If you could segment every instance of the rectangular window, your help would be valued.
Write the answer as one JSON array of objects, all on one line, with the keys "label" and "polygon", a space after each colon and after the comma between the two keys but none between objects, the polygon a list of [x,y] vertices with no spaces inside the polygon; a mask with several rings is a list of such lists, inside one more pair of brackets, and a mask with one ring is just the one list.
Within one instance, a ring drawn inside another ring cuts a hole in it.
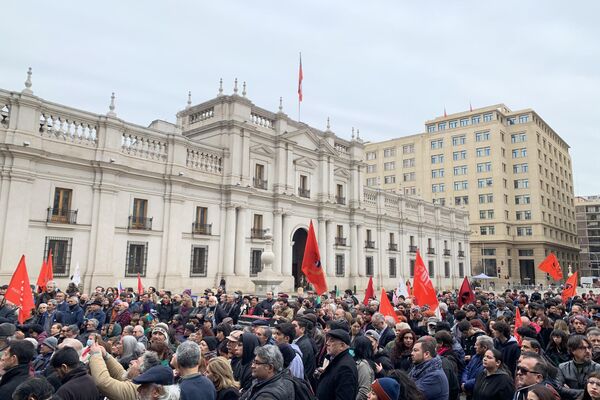
[{"label": "rectangular window", "polygon": [[453,146],[464,145],[466,141],[466,136],[464,135],[458,135],[460,136],[456,136],[452,137],[452,142]]},{"label": "rectangular window", "polygon": [[204,225],[205,224],[207,224],[207,218],[208,208],[206,207],[199,206],[197,207],[196,208],[196,223]]},{"label": "rectangular window", "polygon": [[367,185],[369,187],[373,187],[377,186],[377,177],[372,177],[374,178],[367,178],[366,186]]},{"label": "rectangular window", "polygon": [[396,149],[392,147],[384,149],[384,156],[385,158],[390,157],[392,157],[396,155]]},{"label": "rectangular window", "polygon": [[483,235],[494,235],[495,233],[495,227],[493,226],[480,226],[480,234]]},{"label": "rectangular window", "polygon": [[414,153],[414,144],[403,145],[403,154],[410,154]]},{"label": "rectangular window", "polygon": [[56,277],[65,277],[69,276],[72,244],[72,238],[56,237],[47,237],[45,239],[45,246],[43,259],[47,260],[50,250],[52,250],[53,274]]},{"label": "rectangular window", "polygon": [[440,130],[441,131],[446,129],[446,124],[444,121],[443,123],[439,123],[438,126],[438,130]]},{"label": "rectangular window", "polygon": [[396,258],[389,258],[389,264],[388,262],[389,268],[389,277],[392,278],[396,278],[397,274],[397,269]]},{"label": "rectangular window", "polygon": [[388,176],[384,176],[384,183],[387,184],[394,184],[395,182],[395,175],[386,175]]},{"label": "rectangular window", "polygon": [[445,261],[444,264],[444,276],[445,278],[449,278],[450,276],[450,263],[449,261]]},{"label": "rectangular window", "polygon": [[191,245],[191,258],[190,273],[190,277],[206,277],[207,275],[208,250],[208,246]]},{"label": "rectangular window", "polygon": [[415,195],[416,193],[416,187],[412,186],[414,187],[405,187],[404,190],[404,194],[407,195]]},{"label": "rectangular window", "polygon": [[147,214],[147,206],[148,202],[146,199],[142,199],[134,198],[133,206],[132,225],[143,225],[145,219]]},{"label": "rectangular window", "polygon": [[465,165],[461,165],[463,166],[458,166],[454,167],[454,175],[457,176],[462,175],[466,175],[467,173],[467,166]]},{"label": "rectangular window", "polygon": [[521,148],[517,149],[513,149],[512,152],[512,158],[520,158],[527,157],[527,149],[525,148]]},{"label": "rectangular window", "polygon": [[529,210],[525,210],[521,211],[516,211],[516,220],[520,221],[521,220],[531,220],[531,211]]},{"label": "rectangular window", "polygon": [[430,260],[428,262],[428,270],[430,278],[433,278],[434,276],[435,271],[434,270],[434,261]]},{"label": "rectangular window", "polygon": [[[519,205],[524,204],[530,204],[531,202],[530,195],[517,195],[519,196],[515,196],[515,204]],[[542,198],[542,202],[543,204],[543,200]]]},{"label": "rectangular window", "polygon": [[527,163],[523,163],[521,164],[517,164],[513,165],[513,173],[527,173],[528,171],[528,165]]},{"label": "rectangular window", "polygon": [[488,141],[490,138],[490,132],[488,131],[484,131],[486,132],[478,132],[475,134],[476,142]]},{"label": "rectangular window", "polygon": [[254,277],[258,276],[258,273],[262,271],[262,264],[261,260],[263,249],[251,249],[250,254],[251,258],[250,263],[250,277]]},{"label": "rectangular window", "polygon": [[526,140],[526,133],[517,133],[515,134],[511,134],[511,143],[516,143],[525,142]]},{"label": "rectangular window", "polygon": [[492,166],[491,162],[487,162],[483,163],[478,163],[477,166],[477,171],[478,173],[487,172],[491,172],[492,168]]},{"label": "rectangular window", "polygon": [[414,181],[416,176],[415,172],[412,172],[408,173],[404,173],[403,176],[403,181],[405,182]]},{"label": "rectangular window", "polygon": [[443,139],[438,139],[434,140],[431,140],[430,147],[431,145],[431,149],[439,149],[443,148]]},{"label": "rectangular window", "polygon": [[489,156],[491,151],[489,146],[485,147],[477,148],[476,151],[476,156],[478,157],[482,157]]},{"label": "rectangular window", "polygon": [[368,164],[367,167],[367,171],[365,172],[370,173],[372,173],[376,172],[376,166],[377,168],[376,164]]},{"label": "rectangular window", "polygon": [[411,278],[414,277],[415,261],[416,260],[412,259],[410,260],[409,261],[409,275]]},{"label": "rectangular window", "polygon": [[371,276],[371,278],[374,274],[374,260],[372,256],[368,256],[365,258],[366,274],[367,276]]},{"label": "rectangular window", "polygon": [[395,162],[391,161],[393,162],[388,162],[384,163],[384,170],[386,171],[390,171],[395,169]]},{"label": "rectangular window", "polygon": [[519,189],[528,188],[528,179],[520,179],[518,180],[514,180],[514,187],[515,189]]},{"label": "rectangular window", "polygon": [[344,277],[345,275],[345,255],[343,254],[336,254],[335,260],[336,274],[337,277]]},{"label": "rectangular window", "polygon": [[49,222],[64,223],[75,223],[76,220],[73,220],[74,215],[76,218],[76,212],[72,216],[71,208],[72,190],[63,188],[55,188],[54,198],[53,202],[53,206],[51,210],[49,218]]},{"label": "rectangular window", "polygon": [[510,125],[514,125],[516,121],[516,118],[514,117],[509,117],[511,118],[507,118],[507,124]]},{"label": "rectangular window", "polygon": [[482,179],[478,179],[478,188],[482,188],[491,187],[493,183],[493,182],[492,178],[480,178]]},{"label": "rectangular window", "polygon": [[516,228],[517,232],[517,236],[532,236],[532,227],[528,226],[524,226],[522,227],[518,227]]},{"label": "rectangular window", "polygon": [[428,133],[432,133],[435,132],[435,125],[428,125],[427,128]]},{"label": "rectangular window", "polygon": [[494,211],[492,210],[481,210],[480,209],[479,214],[480,219],[493,219],[494,217]]},{"label": "rectangular window", "polygon": [[454,184],[454,190],[467,190],[468,188],[468,181],[464,180],[466,181],[455,181]]},{"label": "rectangular window", "polygon": [[452,129],[457,127],[458,125],[458,121],[454,120],[455,121],[450,121],[449,124],[449,128]]},{"label": "rectangular window", "polygon": [[529,119],[529,116],[527,115],[522,115],[520,116],[519,117],[519,123],[527,123]]},{"label": "rectangular window", "polygon": [[142,277],[145,277],[146,273],[147,258],[148,242],[140,242],[128,241],[127,244],[126,265],[126,269],[125,276],[137,276],[138,272]]},{"label": "rectangular window", "polygon": [[436,184],[432,185],[432,192],[435,193],[444,192],[445,190],[445,186],[442,182],[441,184]]},{"label": "rectangular window", "polygon": [[479,204],[492,203],[493,201],[493,194],[481,194],[477,197],[479,197]]},{"label": "rectangular window", "polygon": [[471,118],[472,124],[479,124],[481,119],[481,117],[479,116],[474,116]]},{"label": "rectangular window", "polygon": [[469,200],[468,196],[459,196],[455,197],[455,205],[457,206],[464,205],[468,205],[469,203],[468,198]]},{"label": "rectangular window", "polygon": [[483,120],[484,122],[488,122],[492,121],[492,116],[494,116],[490,113],[486,114],[483,115]]},{"label": "rectangular window", "polygon": [[534,252],[533,249],[519,249],[518,252],[519,257],[532,257],[534,256]]},{"label": "rectangular window", "polygon": [[463,151],[459,151],[453,152],[453,159],[454,161],[463,160],[467,158],[467,151],[465,150],[461,150]]},{"label": "rectangular window", "polygon": [[370,161],[376,159],[376,152],[367,152],[366,155],[366,159]]},{"label": "rectangular window", "polygon": [[435,169],[431,171],[431,174],[432,178],[440,178],[444,177],[444,170],[443,168],[441,169]]},{"label": "rectangular window", "polygon": [[404,159],[403,162],[403,167],[405,168],[414,167],[415,165],[415,159],[413,158],[409,158],[411,159]]},{"label": "rectangular window", "polygon": [[469,124],[469,119],[465,118],[466,119],[461,119],[460,122],[460,126],[463,127],[468,126]]},{"label": "rectangular window", "polygon": [[444,161],[444,155],[442,154],[438,154],[436,155],[432,155],[431,158],[431,163],[434,164],[443,163]]},{"label": "rectangular window", "polygon": [[463,262],[459,262],[459,277],[463,277],[465,276],[464,269],[464,264]]}]

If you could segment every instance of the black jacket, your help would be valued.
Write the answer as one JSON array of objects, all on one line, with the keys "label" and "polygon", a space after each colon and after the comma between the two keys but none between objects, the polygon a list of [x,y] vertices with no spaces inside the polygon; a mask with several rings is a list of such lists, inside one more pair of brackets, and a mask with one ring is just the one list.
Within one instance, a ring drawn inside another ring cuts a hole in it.
[{"label": "black jacket", "polygon": [[340,400],[355,399],[358,392],[358,374],[355,361],[347,349],[332,359],[321,375],[317,386],[316,395],[319,400]]},{"label": "black jacket", "polygon": [[16,324],[17,322],[17,308],[7,304],[6,304],[1,307],[0,308],[0,323],[9,323]]},{"label": "black jacket", "polygon": [[314,372],[316,368],[316,362],[315,345],[311,338],[306,335],[302,335],[296,342],[302,353],[302,358],[305,374],[308,378],[312,377]]},{"label": "black jacket", "polygon": [[11,399],[13,393],[18,386],[29,378],[29,364],[22,364],[11,368],[7,370],[0,381],[0,399]]},{"label": "black jacket", "polygon": [[233,387],[229,387],[221,390],[217,392],[217,400],[237,400],[240,396],[239,390],[237,388]]},{"label": "black jacket", "polygon": [[[562,398],[569,399],[575,399],[583,393],[589,375],[593,372],[600,372],[600,365],[592,361],[583,365],[580,373],[577,368],[574,360],[559,364],[559,372],[557,376],[557,383],[559,388],[559,392]],[[563,387],[566,384],[568,388]]]},{"label": "black jacket", "polygon": [[243,391],[248,390],[252,384],[251,365],[252,361],[254,358],[254,351],[256,347],[259,347],[259,343],[258,339],[254,334],[248,333],[242,333],[241,338],[243,345],[243,353],[241,358],[236,357],[232,358],[231,363],[233,371],[234,377],[240,384],[240,389]]},{"label": "black jacket", "polygon": [[474,387],[472,399],[475,400],[508,400],[512,398],[515,392],[514,383],[509,373],[503,370],[499,370],[495,373],[488,376],[485,368],[478,376]]},{"label": "black jacket", "polygon": [[274,375],[274,376],[267,380],[263,381],[254,381],[250,389],[243,394],[240,399],[245,400],[288,400],[293,398],[294,388],[292,382],[282,377],[285,371]]},{"label": "black jacket", "polygon": [[58,396],[63,400],[96,400],[101,396],[95,384],[94,380],[87,372],[84,366],[80,366],[68,372],[62,379],[62,386],[56,391],[56,395]]},{"label": "black jacket", "polygon": [[506,366],[514,378],[514,376],[518,360],[520,356],[521,350],[520,346],[514,337],[510,337],[506,342],[502,343],[497,339],[494,339],[494,347],[502,353],[503,361]]}]

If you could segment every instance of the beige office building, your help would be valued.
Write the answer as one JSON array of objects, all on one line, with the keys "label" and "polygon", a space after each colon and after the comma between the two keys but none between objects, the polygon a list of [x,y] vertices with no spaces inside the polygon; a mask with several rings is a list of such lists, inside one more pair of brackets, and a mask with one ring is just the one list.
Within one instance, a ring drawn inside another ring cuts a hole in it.
[{"label": "beige office building", "polygon": [[597,278],[600,277],[600,196],[580,196],[575,199],[577,228],[581,250],[580,259],[580,276]]},{"label": "beige office building", "polygon": [[369,143],[366,147],[366,185],[418,197],[443,205],[464,208],[469,211],[471,228],[471,263],[473,275],[484,273],[497,278],[496,282],[502,285],[507,283],[525,285],[550,283],[548,276],[536,268],[551,250],[556,253],[566,273],[569,265],[574,270],[578,268],[578,251],[572,170],[568,144],[532,109],[513,111],[503,104],[486,107],[436,118],[425,123],[425,132],[378,143]]}]

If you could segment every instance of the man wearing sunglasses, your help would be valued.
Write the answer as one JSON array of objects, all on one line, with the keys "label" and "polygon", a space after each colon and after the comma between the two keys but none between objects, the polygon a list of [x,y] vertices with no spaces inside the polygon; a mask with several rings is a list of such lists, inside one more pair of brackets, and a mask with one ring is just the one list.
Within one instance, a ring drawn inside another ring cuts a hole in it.
[{"label": "man wearing sunglasses", "polygon": [[539,354],[532,352],[523,352],[520,357],[516,369],[515,377],[516,391],[513,400],[526,400],[528,397],[528,392],[531,387],[540,384],[544,384],[548,376],[548,371],[546,362]]}]

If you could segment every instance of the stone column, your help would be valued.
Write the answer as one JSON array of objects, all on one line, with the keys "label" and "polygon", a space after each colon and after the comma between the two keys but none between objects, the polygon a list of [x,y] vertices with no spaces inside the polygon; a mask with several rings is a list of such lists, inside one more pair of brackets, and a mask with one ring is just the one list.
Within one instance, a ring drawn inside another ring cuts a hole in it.
[{"label": "stone column", "polygon": [[291,246],[290,217],[288,214],[282,214],[283,225],[281,237],[282,237],[282,252],[281,271],[283,276],[292,276],[292,254],[291,256],[292,248]]},{"label": "stone column", "polygon": [[282,220],[283,218],[281,210],[274,210],[273,213],[273,248],[274,258],[272,268],[273,266],[273,272],[278,275],[281,274],[282,262],[282,245],[283,241],[282,232]]},{"label": "stone column", "polygon": [[318,218],[318,236],[317,236],[322,266],[325,262],[326,264],[328,250],[327,245],[326,222],[324,218]]},{"label": "stone column", "polygon": [[359,276],[366,276],[366,267],[364,249],[365,247],[364,230],[362,225],[356,225],[357,235],[357,243],[358,241],[357,250],[357,256],[358,264],[357,268]]},{"label": "stone column", "polygon": [[326,272],[328,277],[334,277],[335,275],[335,226],[332,219],[327,219],[326,222],[326,238],[327,236],[326,246],[328,250],[326,254],[327,258],[323,257],[321,258],[326,260],[325,262]]},{"label": "stone column", "polygon": [[246,252],[247,219],[247,209],[243,207],[239,207],[237,210],[237,221],[235,243],[235,276],[249,276],[249,264],[248,266],[249,256]]},{"label": "stone column", "polygon": [[355,223],[350,223],[350,246],[351,250],[350,261],[350,277],[356,277],[358,273],[358,249],[359,245],[357,242],[357,231]]},{"label": "stone column", "polygon": [[[226,208],[226,222],[224,238],[225,242],[231,246],[234,246],[236,237],[235,235],[236,231],[236,208],[232,205],[227,205]],[[224,253],[223,264],[223,272],[224,276],[228,277],[234,275],[234,253],[233,249],[228,249],[226,248]]]}]

